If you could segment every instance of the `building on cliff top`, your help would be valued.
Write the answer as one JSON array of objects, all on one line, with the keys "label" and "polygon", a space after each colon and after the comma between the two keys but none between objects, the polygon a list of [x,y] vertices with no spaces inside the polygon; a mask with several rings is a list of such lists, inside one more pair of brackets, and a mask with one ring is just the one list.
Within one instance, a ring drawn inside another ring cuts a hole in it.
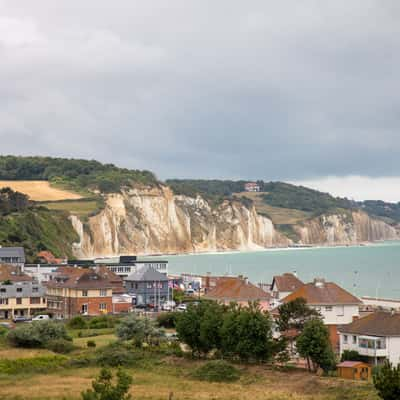
[{"label": "building on cliff top", "polygon": [[246,192],[260,192],[260,187],[257,183],[253,182],[246,182],[244,186]]}]

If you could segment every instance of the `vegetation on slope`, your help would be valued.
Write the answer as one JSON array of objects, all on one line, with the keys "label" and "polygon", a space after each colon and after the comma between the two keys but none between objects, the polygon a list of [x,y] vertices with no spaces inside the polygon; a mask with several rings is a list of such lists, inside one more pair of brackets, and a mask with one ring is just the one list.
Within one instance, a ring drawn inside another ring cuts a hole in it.
[{"label": "vegetation on slope", "polygon": [[64,212],[51,211],[43,207],[37,206],[29,200],[27,196],[19,192],[15,192],[8,188],[0,189],[0,245],[5,246],[24,246],[27,253],[28,261],[34,261],[38,252],[42,250],[49,250],[56,256],[61,257],[65,256],[69,257],[72,256],[72,243],[78,240],[77,234],[74,230],[68,218],[68,214]]},{"label": "vegetation on slope", "polygon": [[388,223],[394,224],[400,222],[400,202],[396,203],[389,203],[379,200],[369,200],[359,203],[363,210],[369,214],[383,219]]},{"label": "vegetation on slope", "polygon": [[78,191],[87,190],[98,190],[104,193],[119,192],[122,186],[143,185],[157,185],[157,180],[154,174],[150,171],[132,170],[119,168],[112,164],[103,164],[97,161],[91,160],[71,159],[44,157],[32,157],[0,156],[0,179],[7,180],[47,180],[55,184],[67,187]]}]

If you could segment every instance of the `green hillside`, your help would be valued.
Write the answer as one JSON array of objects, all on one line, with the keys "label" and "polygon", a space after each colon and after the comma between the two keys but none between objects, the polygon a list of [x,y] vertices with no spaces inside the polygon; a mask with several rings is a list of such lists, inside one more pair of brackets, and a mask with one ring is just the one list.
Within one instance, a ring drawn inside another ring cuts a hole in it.
[{"label": "green hillside", "polygon": [[158,184],[156,177],[152,172],[144,170],[134,170],[119,168],[112,164],[103,164],[97,161],[91,160],[72,159],[43,157],[32,157],[0,156],[0,180],[47,180],[56,185],[66,187],[70,189],[78,191],[97,190],[104,193],[119,192],[122,186],[144,185],[151,186]]},{"label": "green hillside", "polygon": [[72,243],[79,239],[68,217],[68,213],[57,211],[51,211],[43,207],[36,205],[27,198],[24,194],[13,191],[9,189],[0,189],[0,245],[5,246],[21,246],[25,247],[28,261],[32,262],[35,261],[36,255],[40,250],[50,250],[56,257],[70,257],[72,250]]}]

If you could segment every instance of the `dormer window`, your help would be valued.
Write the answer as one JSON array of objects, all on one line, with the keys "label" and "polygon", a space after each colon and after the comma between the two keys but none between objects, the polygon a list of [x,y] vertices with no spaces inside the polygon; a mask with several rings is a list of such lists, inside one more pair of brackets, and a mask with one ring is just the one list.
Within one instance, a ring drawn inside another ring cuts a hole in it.
[{"label": "dormer window", "polygon": [[86,290],[82,290],[82,297],[87,297],[88,295],[88,291]]}]

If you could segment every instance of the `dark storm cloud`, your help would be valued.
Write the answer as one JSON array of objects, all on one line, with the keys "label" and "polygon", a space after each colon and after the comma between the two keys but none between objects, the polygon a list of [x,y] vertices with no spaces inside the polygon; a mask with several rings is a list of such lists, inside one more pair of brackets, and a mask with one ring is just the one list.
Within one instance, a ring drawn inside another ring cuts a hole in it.
[{"label": "dark storm cloud", "polygon": [[305,180],[329,175],[399,176],[400,144],[400,7],[397,1],[362,0],[329,2],[313,1],[169,1],[50,1],[0,1],[0,127],[1,153],[54,155],[94,158],[129,167],[153,169],[160,177],[219,177]]}]

